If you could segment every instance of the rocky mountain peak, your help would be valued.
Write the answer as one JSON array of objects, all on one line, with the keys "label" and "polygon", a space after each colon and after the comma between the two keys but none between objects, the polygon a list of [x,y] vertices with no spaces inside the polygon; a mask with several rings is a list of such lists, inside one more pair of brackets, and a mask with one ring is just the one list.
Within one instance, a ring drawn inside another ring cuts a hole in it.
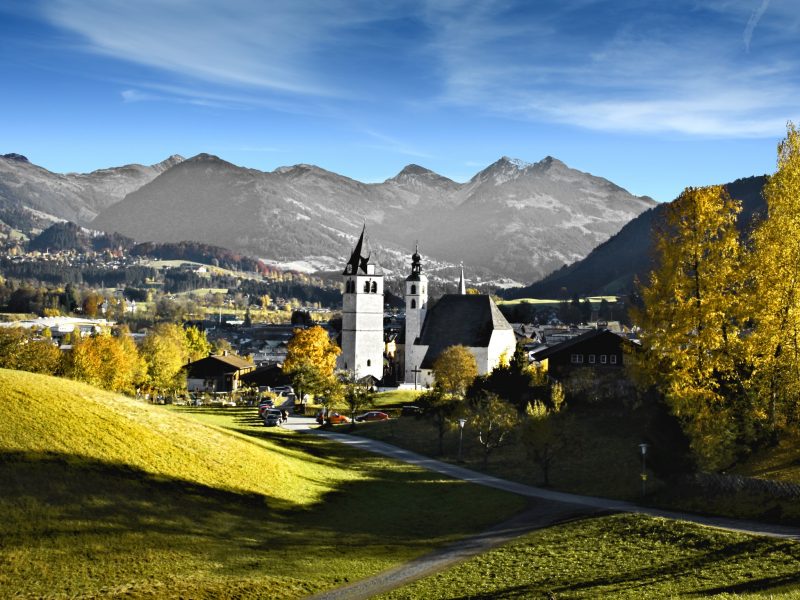
[{"label": "rocky mountain peak", "polygon": [[402,169],[395,177],[395,179],[405,175],[405,176],[424,175],[434,173],[431,170],[416,164],[409,164]]},{"label": "rocky mountain peak", "polygon": [[166,159],[151,166],[154,168],[162,172],[172,167],[185,161],[186,159],[182,156],[177,154],[173,154]]}]

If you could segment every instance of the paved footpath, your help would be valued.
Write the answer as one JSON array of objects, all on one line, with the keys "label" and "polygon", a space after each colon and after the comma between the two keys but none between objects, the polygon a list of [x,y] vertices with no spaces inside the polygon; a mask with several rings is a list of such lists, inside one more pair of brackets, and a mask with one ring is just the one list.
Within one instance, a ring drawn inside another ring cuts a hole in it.
[{"label": "paved footpath", "polygon": [[297,431],[312,433],[369,452],[382,455],[460,480],[501,490],[538,500],[533,507],[517,516],[483,533],[452,544],[442,549],[368,579],[314,596],[313,600],[330,600],[367,598],[394,589],[500,545],[533,530],[566,520],[590,515],[626,512],[686,521],[726,530],[778,538],[800,540],[800,528],[720,517],[704,516],[658,509],[623,501],[554,491],[507,480],[427,457],[380,441],[318,429],[313,419],[293,417],[283,427]]}]

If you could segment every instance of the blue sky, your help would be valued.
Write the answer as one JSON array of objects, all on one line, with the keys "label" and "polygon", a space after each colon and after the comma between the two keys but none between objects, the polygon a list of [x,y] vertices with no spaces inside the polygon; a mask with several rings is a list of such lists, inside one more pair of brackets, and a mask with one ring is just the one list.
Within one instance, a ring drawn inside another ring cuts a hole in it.
[{"label": "blue sky", "polygon": [[134,162],[152,164],[174,154],[213,153],[235,164],[264,170],[307,162],[366,182],[382,181],[414,162],[461,182],[503,155],[534,162],[548,155],[658,200],[672,200],[685,186],[718,183],[774,170],[777,142],[784,136],[786,121],[800,119],[800,11],[792,0],[528,0],[292,0],[4,0],[0,6],[0,153],[17,152],[53,172],[85,171]]}]

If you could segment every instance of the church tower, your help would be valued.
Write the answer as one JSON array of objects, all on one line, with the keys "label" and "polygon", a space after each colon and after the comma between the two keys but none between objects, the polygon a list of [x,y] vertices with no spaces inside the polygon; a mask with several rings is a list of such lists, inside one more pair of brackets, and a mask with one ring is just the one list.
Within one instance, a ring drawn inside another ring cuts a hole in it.
[{"label": "church tower", "polygon": [[354,373],[356,379],[370,375],[380,380],[383,376],[384,334],[383,320],[384,312],[384,284],[382,272],[377,264],[370,262],[371,252],[364,256],[365,226],[343,273],[344,290],[343,294],[341,352],[338,359],[338,368]]},{"label": "church tower", "polygon": [[412,259],[411,273],[405,280],[405,374],[404,379],[407,384],[415,382],[415,370],[419,370],[419,364],[414,363],[420,359],[414,356],[414,342],[420,335],[427,311],[428,303],[428,280],[421,268],[421,258],[416,247]]}]

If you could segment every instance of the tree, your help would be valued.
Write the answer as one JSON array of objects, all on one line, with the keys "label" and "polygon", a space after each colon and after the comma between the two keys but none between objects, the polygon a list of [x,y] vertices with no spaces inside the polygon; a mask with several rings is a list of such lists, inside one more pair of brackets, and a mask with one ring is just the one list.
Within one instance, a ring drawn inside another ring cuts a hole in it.
[{"label": "tree", "polygon": [[186,337],[182,329],[179,325],[168,323],[162,323],[155,326],[147,334],[141,344],[141,353],[145,360],[146,366],[146,383],[156,390],[172,393],[185,388],[186,382],[182,369],[188,360],[188,351],[186,347]]},{"label": "tree", "polygon": [[800,400],[800,218],[800,132],[794,124],[789,123],[786,137],[778,147],[777,172],[770,177],[763,191],[769,213],[752,234],[753,249],[749,272],[754,283],[751,303],[755,327],[749,341],[754,359],[753,392],[764,412],[766,429],[774,435],[780,427],[797,420]]},{"label": "tree", "polygon": [[564,400],[564,390],[560,384],[556,383],[552,386],[550,406],[538,400],[528,406],[520,433],[521,440],[526,449],[528,455],[541,469],[543,480],[543,485],[550,486],[550,471],[555,458],[563,447],[565,442],[559,414],[563,406]]},{"label": "tree", "polygon": [[305,329],[295,329],[294,334],[287,347],[287,357],[283,366],[283,371],[291,376],[299,394],[310,393],[314,394],[323,393],[326,387],[330,387],[336,363],[336,359],[341,350],[330,338],[326,330],[319,326],[315,326]]},{"label": "tree", "polygon": [[194,326],[190,326],[184,330],[186,345],[188,352],[188,360],[195,361],[207,357],[211,353],[212,345],[208,340],[205,332]]},{"label": "tree", "polygon": [[476,400],[481,397],[483,393],[493,393],[508,401],[523,413],[526,406],[537,394],[543,386],[536,379],[534,370],[530,368],[525,350],[518,345],[510,362],[502,363],[486,375],[477,377],[470,387],[467,395],[468,399]]},{"label": "tree", "polygon": [[422,415],[431,419],[437,432],[438,446],[438,455],[444,454],[443,445],[443,439],[446,432],[453,424],[452,419],[462,405],[462,401],[445,392],[438,383],[433,388],[420,395],[417,399],[416,403],[422,411]]},{"label": "tree", "polygon": [[0,331],[0,368],[14,369],[46,374],[57,374],[61,368],[61,352],[57,345],[53,344],[50,338],[37,336],[35,332],[16,327],[2,327]]},{"label": "tree", "polygon": [[681,421],[691,441],[693,450],[704,467],[718,468],[730,462],[743,432],[739,425],[746,416],[731,400],[744,397],[743,374],[745,360],[740,332],[744,321],[743,307],[739,299],[740,286],[741,252],[736,224],[740,203],[732,199],[720,185],[703,188],[688,188],[667,208],[665,224],[656,232],[655,244],[658,266],[651,274],[649,284],[641,286],[643,307],[635,317],[643,329],[642,339],[644,352],[638,353],[636,370],[642,382],[658,385],[672,411]]},{"label": "tree", "polygon": [[519,420],[518,411],[512,405],[495,394],[487,393],[476,405],[473,410],[471,424],[478,432],[478,440],[483,448],[483,466],[486,467],[490,453],[506,444],[509,440],[513,431]]},{"label": "tree", "polygon": [[447,348],[441,352],[434,362],[433,369],[436,385],[444,392],[455,398],[462,399],[471,383],[476,379],[478,373],[476,360],[470,351],[463,345],[455,345]]},{"label": "tree", "polygon": [[355,424],[356,413],[373,406],[374,395],[369,385],[363,381],[356,380],[354,374],[347,372],[340,377],[343,384],[343,391],[342,396],[350,414],[351,423]]}]

